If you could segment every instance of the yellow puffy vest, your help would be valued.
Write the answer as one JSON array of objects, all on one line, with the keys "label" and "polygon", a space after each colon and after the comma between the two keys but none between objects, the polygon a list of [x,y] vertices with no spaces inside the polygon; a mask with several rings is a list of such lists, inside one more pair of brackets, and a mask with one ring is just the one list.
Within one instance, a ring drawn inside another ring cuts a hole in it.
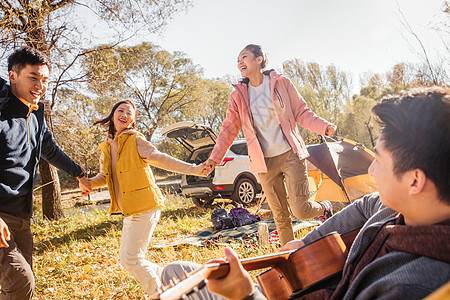
[{"label": "yellow puffy vest", "polygon": [[[132,134],[123,134],[119,135],[118,140],[119,147],[116,157],[116,172],[120,190],[123,214],[127,216],[148,211],[156,207],[163,207],[163,195],[157,186],[150,166],[140,158],[137,148],[136,141],[137,132]],[[110,144],[105,141],[99,146],[103,154],[103,167],[107,182],[108,188],[111,198],[111,207],[110,214],[120,213],[120,211],[115,195],[111,169],[111,165]]]}]

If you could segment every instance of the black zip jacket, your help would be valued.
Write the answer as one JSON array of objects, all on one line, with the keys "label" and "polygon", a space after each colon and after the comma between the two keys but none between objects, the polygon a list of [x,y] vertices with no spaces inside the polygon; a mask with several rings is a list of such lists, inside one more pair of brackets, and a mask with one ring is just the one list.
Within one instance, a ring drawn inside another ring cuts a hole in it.
[{"label": "black zip jacket", "polygon": [[39,102],[39,109],[35,111],[30,109],[16,97],[12,94],[6,82],[0,78],[0,212],[23,217],[30,217],[32,213],[32,193],[35,175],[37,174],[38,163],[41,157],[56,167],[76,177],[82,173],[82,169],[57,146],[46,124],[44,117],[44,105]]}]

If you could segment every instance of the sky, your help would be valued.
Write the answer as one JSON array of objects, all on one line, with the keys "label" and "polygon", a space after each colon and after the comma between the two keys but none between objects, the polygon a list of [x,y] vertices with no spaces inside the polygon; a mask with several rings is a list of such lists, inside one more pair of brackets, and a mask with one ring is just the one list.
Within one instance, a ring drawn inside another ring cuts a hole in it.
[{"label": "sky", "polygon": [[391,69],[394,64],[401,62],[416,62],[420,59],[413,49],[421,49],[412,34],[408,34],[402,22],[402,14],[427,48],[430,55],[436,59],[438,53],[446,51],[440,37],[430,28],[442,19],[441,9],[443,0],[220,0],[193,0],[193,7],[174,16],[163,33],[152,41],[168,51],[182,51],[197,64],[203,67],[205,78],[214,78],[229,75],[238,78],[239,74],[236,63],[238,54],[247,44],[254,43],[262,45],[269,58],[269,67],[282,71],[282,63],[287,60],[298,58],[306,62],[316,62],[324,66],[333,64],[340,69],[352,73],[354,81],[358,81],[359,75],[366,72],[383,73]]},{"label": "sky", "polygon": [[[333,64],[339,69],[352,75],[354,92],[358,92],[359,76],[365,73],[384,73],[400,62],[417,62],[421,59],[417,53],[420,49],[419,43],[402,25],[403,16],[423,43],[433,61],[438,61],[443,54],[449,54],[440,36],[432,27],[441,24],[444,20],[444,15],[441,11],[444,0],[191,0],[193,4],[187,11],[176,14],[161,33],[156,35],[145,35],[133,40],[135,44],[146,41],[154,43],[171,52],[181,51],[196,64],[203,68],[205,78],[221,78],[228,75],[237,80],[240,76],[237,67],[237,55],[249,43],[261,44],[269,58],[269,67],[282,72],[282,62],[296,58],[309,62],[315,62],[324,67]],[[91,26],[99,35],[91,41],[92,45],[106,43],[103,39],[108,31],[97,23]],[[89,22],[91,18],[88,11],[79,16]],[[450,34],[446,33],[446,42],[450,46]]]}]

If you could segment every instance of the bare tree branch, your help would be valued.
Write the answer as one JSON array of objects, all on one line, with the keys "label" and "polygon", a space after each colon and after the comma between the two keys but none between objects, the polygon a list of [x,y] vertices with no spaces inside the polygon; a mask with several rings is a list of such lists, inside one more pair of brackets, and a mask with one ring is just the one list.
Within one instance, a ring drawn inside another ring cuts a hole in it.
[{"label": "bare tree branch", "polygon": [[78,59],[87,55],[94,52],[99,51],[115,48],[116,44],[115,45],[111,45],[100,49],[94,49],[85,51],[76,55],[72,62],[67,65],[67,66],[61,73],[57,79],[55,84],[55,88],[52,91],[52,101],[50,107],[53,109],[54,106],[56,101],[55,101],[58,90],[62,82],[63,81],[61,81],[66,72],[73,66]]},{"label": "bare tree branch", "polygon": [[399,13],[400,13],[402,18],[400,21],[401,23],[404,27],[417,41],[418,42],[423,54],[423,58],[428,69],[429,73],[431,77],[431,81],[435,84],[438,84],[438,80],[436,76],[435,77],[434,69],[431,63],[426,49],[424,45],[419,37],[414,31],[407,20],[400,7],[398,7]]}]

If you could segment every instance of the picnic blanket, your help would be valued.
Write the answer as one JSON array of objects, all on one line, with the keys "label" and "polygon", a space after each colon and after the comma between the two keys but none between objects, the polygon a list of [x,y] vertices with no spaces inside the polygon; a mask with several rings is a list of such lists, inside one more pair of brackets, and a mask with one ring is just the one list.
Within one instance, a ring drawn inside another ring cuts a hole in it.
[{"label": "picnic blanket", "polygon": [[[152,245],[153,248],[160,248],[185,244],[189,244],[199,246],[204,246],[214,244],[228,243],[236,239],[253,239],[257,242],[258,226],[258,222],[252,224],[218,231],[214,231],[213,227],[209,227],[205,230],[199,232],[185,238],[164,244]],[[305,220],[293,219],[292,221],[294,232],[304,228],[316,226],[321,224],[321,221],[309,220]],[[269,233],[277,229],[273,219],[269,219],[260,222],[265,222],[268,226]]]}]

